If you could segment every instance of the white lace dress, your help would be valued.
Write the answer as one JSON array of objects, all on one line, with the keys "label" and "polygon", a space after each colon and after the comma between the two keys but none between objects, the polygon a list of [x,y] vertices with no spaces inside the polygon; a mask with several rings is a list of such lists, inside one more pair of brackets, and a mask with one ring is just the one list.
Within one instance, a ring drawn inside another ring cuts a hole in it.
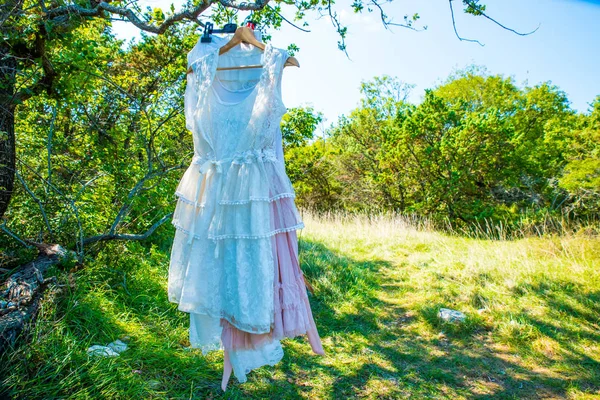
[{"label": "white lace dress", "polygon": [[[240,382],[245,382],[247,372],[264,365],[274,365],[284,356],[279,338],[308,333],[314,352],[323,353],[310,310],[301,273],[297,266],[294,281],[277,282],[277,264],[281,271],[283,257],[277,255],[275,238],[305,227],[293,201],[295,194],[285,170],[281,141],[280,121],[286,110],[281,98],[281,76],[288,53],[267,43],[264,51],[249,45],[237,46],[220,56],[217,49],[229,40],[213,35],[213,43],[198,43],[188,55],[188,62],[193,71],[188,77],[185,99],[186,125],[193,135],[194,158],[179,183],[176,193],[178,200],[172,222],[176,229],[169,270],[168,295],[170,301],[178,304],[178,310],[190,313],[190,344],[204,353],[222,348],[225,332],[229,335],[227,343],[237,340],[238,346],[228,349],[233,372]],[[298,327],[285,328],[286,333],[274,334],[284,309]],[[263,64],[263,68],[217,71],[217,67],[237,66],[243,64]],[[254,338],[266,339],[249,345]]]}]

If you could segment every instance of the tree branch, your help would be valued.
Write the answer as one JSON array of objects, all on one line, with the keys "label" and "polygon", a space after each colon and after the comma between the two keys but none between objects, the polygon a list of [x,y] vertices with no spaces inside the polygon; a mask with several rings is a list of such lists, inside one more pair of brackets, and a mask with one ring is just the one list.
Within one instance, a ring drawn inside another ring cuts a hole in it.
[{"label": "tree branch", "polygon": [[483,10],[484,6],[476,4],[471,0],[464,0],[462,2],[476,10],[476,15],[479,15],[491,21],[502,28],[509,31],[521,36],[526,36],[535,33],[539,29],[540,25],[531,32],[523,33],[517,31],[502,24],[496,20],[487,15]]},{"label": "tree branch", "polygon": [[52,95],[53,82],[58,75],[55,70],[46,52],[46,32],[45,28],[42,24],[39,31],[35,33],[34,47],[28,55],[32,58],[40,58],[43,72],[42,76],[35,82],[29,86],[15,92],[13,99],[18,103],[23,102],[29,98],[40,93],[45,89],[48,95]]},{"label": "tree branch", "polygon": [[331,0],[328,0],[328,6],[327,4],[328,13],[333,25],[336,29],[338,33],[341,37],[341,41],[338,41],[338,48],[344,52],[349,60],[350,58],[346,48],[345,39],[347,28],[342,26],[339,21],[337,17],[337,13],[332,11],[332,4]]},{"label": "tree branch", "polygon": [[99,2],[95,8],[86,8],[74,4],[48,9],[45,7],[44,0],[40,0],[44,14],[49,20],[66,16],[76,15],[84,17],[93,17],[98,16],[103,17],[104,12],[121,16],[126,19],[140,29],[149,32],[157,34],[162,34],[172,25],[183,20],[189,20],[198,23],[198,18],[204,11],[210,7],[214,0],[206,0],[198,6],[189,10],[185,10],[168,17],[159,25],[152,25],[145,22],[138,17],[132,9],[113,6],[104,1]]},{"label": "tree branch", "polygon": [[43,218],[47,229],[52,238],[54,233],[50,225],[44,206],[41,201],[30,189],[18,170],[16,170],[15,173],[16,176],[23,186],[26,191],[38,205]]},{"label": "tree branch", "polygon": [[281,19],[297,29],[307,33],[312,31],[300,27],[291,22],[287,19],[280,13],[275,10],[274,8],[269,5],[269,9],[278,15]]},{"label": "tree branch", "polygon": [[481,46],[485,46],[483,44],[477,40],[464,38],[460,36],[457,30],[454,12],[453,6],[452,2],[455,0],[449,0],[450,12],[451,10],[452,23],[455,34],[459,40],[477,43]]},{"label": "tree branch", "polygon": [[25,247],[29,248],[33,247],[32,245],[28,244],[25,240],[21,239],[18,235],[11,231],[6,225],[5,221],[4,220],[0,226],[0,230],[4,231],[7,235],[12,237],[14,239],[19,242]]},{"label": "tree branch", "polygon": [[267,5],[270,0],[256,0],[253,3],[245,2],[236,3],[236,2],[229,0],[218,0],[220,4],[227,8],[231,8],[243,11],[258,11],[262,9]]},{"label": "tree branch", "polygon": [[[521,36],[525,36],[530,35],[534,33],[538,30],[540,25],[531,32],[523,33],[517,31],[502,24],[493,18],[488,15],[484,12],[486,6],[478,4],[472,0],[462,0],[463,4],[467,5],[465,12],[471,14],[475,16],[481,16],[485,18],[506,30],[514,33]],[[483,46],[485,45],[477,40],[464,38],[460,36],[457,30],[453,6],[452,2],[455,0],[449,0],[449,4],[451,13],[453,28],[456,35],[459,40],[478,43],[479,45]]]},{"label": "tree branch", "polygon": [[144,234],[124,234],[108,233],[103,235],[99,235],[83,239],[84,246],[85,245],[101,241],[112,240],[142,240],[146,239],[161,225],[165,222],[171,217],[172,217],[173,213],[171,213],[164,216],[158,221],[151,226]]},{"label": "tree branch", "polygon": [[[421,31],[424,29],[418,29],[412,26],[412,21],[408,20],[408,16],[404,17],[407,22],[406,24],[396,23],[392,22],[391,20],[387,20],[387,16],[384,12],[383,8],[380,3],[376,0],[371,0],[371,4],[379,9],[381,19],[383,24],[386,29],[389,29],[388,26],[397,26],[409,29],[416,31]],[[391,2],[390,0],[386,2]]]},{"label": "tree branch", "polygon": [[75,216],[79,230],[78,235],[78,239],[76,243],[77,250],[77,254],[80,261],[82,260],[84,255],[83,240],[83,229],[81,221],[79,215],[79,211],[75,204],[73,200],[68,197],[59,189],[53,184],[46,179],[38,173],[36,169],[30,166],[19,158],[16,160],[28,169],[41,180],[50,188],[52,189],[68,203],[71,207]]}]

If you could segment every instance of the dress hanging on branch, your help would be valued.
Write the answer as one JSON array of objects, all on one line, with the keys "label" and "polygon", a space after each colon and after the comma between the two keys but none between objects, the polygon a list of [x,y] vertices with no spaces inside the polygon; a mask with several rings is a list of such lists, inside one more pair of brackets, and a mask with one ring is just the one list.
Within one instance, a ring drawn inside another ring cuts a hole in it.
[{"label": "dress hanging on branch", "polygon": [[296,230],[305,227],[294,201],[295,193],[285,169],[280,122],[286,110],[281,97],[281,81],[284,64],[298,64],[286,51],[268,44],[259,46],[242,42],[223,50],[235,40],[235,34],[232,40],[215,36],[208,42],[198,42],[188,55],[188,70],[185,103],[186,127],[193,133],[194,157],[175,191],[178,198],[172,222],[176,229],[171,255],[168,282],[168,300],[178,304],[179,310],[190,314],[190,345],[206,354],[212,350],[224,349],[223,391],[226,387],[232,370],[240,383],[246,382],[249,371],[265,365],[274,365],[282,359],[283,351],[280,340],[306,334],[314,353],[324,355],[323,347],[310,308],[305,280],[298,262],[298,242]]}]

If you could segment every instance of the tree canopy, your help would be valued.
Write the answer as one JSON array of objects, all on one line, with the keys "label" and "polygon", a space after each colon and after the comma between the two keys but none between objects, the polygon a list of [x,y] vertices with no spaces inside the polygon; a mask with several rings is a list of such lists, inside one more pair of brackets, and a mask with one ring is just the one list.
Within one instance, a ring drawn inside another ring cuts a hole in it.
[{"label": "tree canopy", "polygon": [[577,218],[596,217],[600,211],[600,169],[598,163],[598,98],[593,102],[589,113],[579,114],[571,109],[566,94],[557,87],[549,83],[520,87],[510,78],[490,74],[482,68],[471,67],[453,74],[443,83],[426,91],[424,99],[419,105],[406,102],[409,85],[389,76],[377,77],[362,84],[362,104],[347,116],[342,116],[328,131],[325,137],[300,150],[289,151],[289,162],[308,169],[318,164],[322,179],[316,179],[313,170],[310,175],[295,174],[302,189],[304,205],[315,209],[340,208],[354,210],[392,210],[423,215],[460,224],[477,223],[484,220],[515,221],[526,217],[539,222],[549,213]]}]

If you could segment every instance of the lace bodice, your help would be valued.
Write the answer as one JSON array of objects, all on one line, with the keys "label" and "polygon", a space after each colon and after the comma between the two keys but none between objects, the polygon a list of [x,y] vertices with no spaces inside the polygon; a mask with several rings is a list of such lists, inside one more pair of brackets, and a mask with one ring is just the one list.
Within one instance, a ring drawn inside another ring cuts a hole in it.
[{"label": "lace bodice", "polygon": [[[216,188],[218,206],[208,228],[208,237],[216,241],[227,238],[251,238],[268,237],[284,229],[297,229],[304,226],[295,207],[278,215],[271,215],[268,207],[254,203],[258,201],[269,202],[286,197],[295,197],[295,193],[285,170],[282,151],[280,121],[286,110],[281,95],[281,80],[284,64],[288,57],[287,51],[266,43],[264,51],[250,45],[237,46],[220,56],[219,49],[227,40],[215,37],[215,45],[191,51],[188,61],[193,73],[188,74],[185,104],[187,128],[193,132],[194,146],[194,157],[191,163],[199,165],[198,181],[193,185],[180,185],[177,193],[182,200],[196,207],[202,207],[209,199],[207,187]],[[217,67],[228,67],[242,64],[262,64],[264,68],[217,70]],[[180,228],[195,233],[195,219],[188,224],[183,220]],[[218,243],[214,251],[217,257],[219,247]],[[281,222],[278,229],[275,222]],[[221,207],[227,205],[240,207]]]},{"label": "lace bodice", "polygon": [[[213,156],[216,160],[233,157],[238,153],[250,150],[274,149],[281,119],[286,110],[281,98],[281,75],[283,64],[288,56],[285,50],[274,48],[269,42],[263,51],[252,46],[247,49],[235,48],[219,56],[218,46],[190,64],[194,73],[188,77],[188,86],[197,93],[193,110],[187,109],[186,119],[190,119],[190,127],[194,135],[195,155],[200,158]],[[240,59],[252,64],[263,63],[263,69],[249,69],[216,71],[217,65],[228,66],[241,64]],[[220,140],[215,135],[226,129],[238,132],[235,144]]]}]

